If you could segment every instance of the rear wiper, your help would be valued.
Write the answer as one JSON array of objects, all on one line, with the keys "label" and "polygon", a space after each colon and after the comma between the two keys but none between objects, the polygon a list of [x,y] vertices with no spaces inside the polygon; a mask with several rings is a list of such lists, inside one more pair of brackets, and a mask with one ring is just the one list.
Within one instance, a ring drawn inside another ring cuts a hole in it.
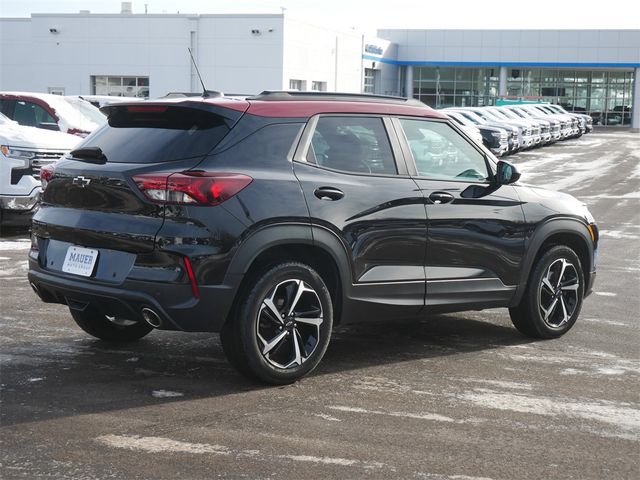
[{"label": "rear wiper", "polygon": [[103,164],[107,162],[107,158],[104,154],[100,147],[83,147],[71,151],[70,153],[74,159],[91,163],[99,164]]}]

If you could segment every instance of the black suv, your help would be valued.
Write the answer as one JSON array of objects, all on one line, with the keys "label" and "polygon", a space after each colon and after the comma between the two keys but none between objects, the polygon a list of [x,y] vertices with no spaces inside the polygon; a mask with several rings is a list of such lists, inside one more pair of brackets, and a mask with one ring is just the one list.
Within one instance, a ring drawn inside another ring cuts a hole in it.
[{"label": "black suv", "polygon": [[66,304],[78,326],[93,336],[112,342],[137,340],[155,329],[219,332],[226,356],[238,370],[270,383],[289,383],[312,371],[326,351],[334,324],[378,318],[419,317],[430,313],[508,307],[515,327],[535,338],[556,338],[571,329],[594,282],[599,231],[587,209],[573,197],[515,183],[520,175],[511,164],[496,161],[490,152],[472,141],[451,121],[416,100],[360,95],[266,92],[252,98],[178,98],[105,106],[108,123],[90,135],[68,157],[41,175],[46,186],[41,207],[33,219],[29,280],[42,301]]}]

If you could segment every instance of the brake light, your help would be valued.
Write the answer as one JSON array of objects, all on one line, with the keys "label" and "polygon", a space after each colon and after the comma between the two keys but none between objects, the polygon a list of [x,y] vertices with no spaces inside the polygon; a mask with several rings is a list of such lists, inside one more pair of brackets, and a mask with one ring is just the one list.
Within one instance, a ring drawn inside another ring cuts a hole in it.
[{"label": "brake light", "polygon": [[55,173],[54,165],[52,164],[51,164],[43,166],[40,170],[40,177],[41,185],[43,190],[45,189],[49,181],[51,180]]},{"label": "brake light", "polygon": [[131,113],[163,113],[167,111],[168,106],[148,105],[141,105],[139,106],[130,106],[126,107],[127,111]]},{"label": "brake light", "polygon": [[191,171],[187,172],[159,174],[143,174],[134,176],[133,180],[146,197],[155,203],[191,205],[201,205],[214,206],[222,203],[235,195],[251,183],[253,179],[246,175],[231,173],[218,173],[198,171]]}]

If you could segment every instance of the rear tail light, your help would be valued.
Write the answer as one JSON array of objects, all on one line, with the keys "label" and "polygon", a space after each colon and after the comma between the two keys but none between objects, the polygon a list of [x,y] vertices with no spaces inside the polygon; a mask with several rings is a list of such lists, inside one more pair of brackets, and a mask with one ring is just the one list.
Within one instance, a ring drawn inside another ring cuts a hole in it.
[{"label": "rear tail light", "polygon": [[40,177],[41,185],[43,190],[45,189],[48,183],[54,175],[55,172],[53,164],[43,166],[40,170]]},{"label": "rear tail light", "polygon": [[143,174],[134,176],[133,180],[146,197],[155,203],[191,205],[204,205],[211,206],[220,204],[238,193],[252,182],[252,178],[243,174],[194,171],[189,172],[158,174]]}]

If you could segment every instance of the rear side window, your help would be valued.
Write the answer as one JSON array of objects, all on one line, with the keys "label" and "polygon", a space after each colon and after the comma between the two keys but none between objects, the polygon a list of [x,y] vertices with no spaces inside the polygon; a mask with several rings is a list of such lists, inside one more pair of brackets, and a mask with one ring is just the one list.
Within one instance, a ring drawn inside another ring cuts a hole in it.
[{"label": "rear side window", "polygon": [[341,171],[357,173],[386,174],[397,174],[395,162],[385,127],[381,118],[369,117],[320,117],[315,129],[307,157],[307,162],[314,163],[319,166]]},{"label": "rear side window", "polygon": [[165,162],[206,155],[217,145],[228,132],[233,122],[219,114],[207,110],[185,107],[146,105],[139,106],[111,107],[108,122],[89,136],[77,147],[99,147],[110,163],[152,163]]}]

